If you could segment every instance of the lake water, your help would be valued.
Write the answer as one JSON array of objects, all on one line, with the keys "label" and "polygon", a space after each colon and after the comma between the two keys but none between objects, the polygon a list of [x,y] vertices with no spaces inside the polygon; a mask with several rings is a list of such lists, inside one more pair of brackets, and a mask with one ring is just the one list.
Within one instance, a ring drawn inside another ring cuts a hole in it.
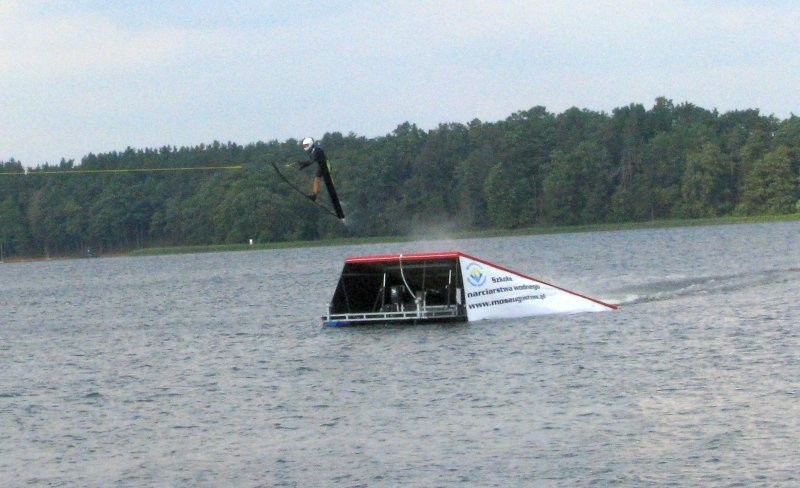
[{"label": "lake water", "polygon": [[[585,486],[589,485],[800,486],[800,222],[721,226],[152,257],[0,264],[0,486]],[[621,306],[619,311],[445,325],[322,328],[320,320],[333,293],[344,258],[353,254],[459,250],[532,276]]]}]

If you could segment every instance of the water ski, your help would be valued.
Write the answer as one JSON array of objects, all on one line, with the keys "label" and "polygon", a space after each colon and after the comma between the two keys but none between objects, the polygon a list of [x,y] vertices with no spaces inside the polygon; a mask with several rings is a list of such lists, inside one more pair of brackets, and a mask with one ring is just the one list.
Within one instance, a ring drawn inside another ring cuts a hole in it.
[{"label": "water ski", "polygon": [[344,219],[344,213],[341,206],[336,190],[331,177],[330,172],[326,166],[322,172],[323,180],[330,197],[332,205],[335,211],[336,215],[339,219]]},{"label": "water ski", "polygon": [[296,192],[304,196],[311,202],[329,214],[338,219],[343,220],[344,218],[344,214],[337,196],[330,174],[326,171],[323,176],[324,181],[334,207],[334,211],[315,200],[313,200],[302,190],[298,187],[282,173],[276,164],[273,161],[271,164],[281,179],[285,182]]}]

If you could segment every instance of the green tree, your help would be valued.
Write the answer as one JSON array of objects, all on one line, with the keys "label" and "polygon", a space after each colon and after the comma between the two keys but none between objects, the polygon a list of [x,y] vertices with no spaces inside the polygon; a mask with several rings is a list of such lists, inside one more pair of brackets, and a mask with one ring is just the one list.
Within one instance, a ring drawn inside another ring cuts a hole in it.
[{"label": "green tree", "polygon": [[776,147],[781,146],[788,148],[792,164],[792,169],[795,173],[800,172],[800,117],[793,115],[791,117],[781,122],[775,134],[774,143]]},{"label": "green tree", "polygon": [[486,201],[489,219],[493,226],[509,229],[522,227],[531,223],[531,219],[534,212],[538,213],[538,205],[535,199],[535,181],[529,176],[525,177],[525,169],[521,163],[508,163],[498,162],[489,171],[483,191]]},{"label": "green tree", "polygon": [[554,145],[556,121],[554,116],[540,105],[529,110],[515,113],[496,125],[501,137],[495,152],[497,160],[503,162],[493,167],[487,176],[484,192],[490,219],[501,227],[519,227],[536,224],[541,219],[541,203],[542,173],[548,162]]},{"label": "green tree", "polygon": [[15,195],[8,195],[0,203],[0,243],[3,247],[3,252],[4,256],[20,255],[25,252],[28,246],[28,238],[24,215],[22,209],[16,200]]},{"label": "green tree", "polygon": [[[608,220],[621,221],[743,213],[783,212],[797,201],[797,176],[800,171],[800,118],[793,116],[783,122],[750,109],[719,114],[688,103],[676,104],[659,96],[650,110],[637,103],[615,109],[609,114],[574,108],[553,115],[541,106],[517,112],[497,122],[448,123],[426,131],[407,121],[385,136],[369,138],[332,132],[322,136],[321,142],[333,164],[333,173],[348,219],[347,227],[323,214],[290,190],[272,171],[271,162],[285,163],[304,157],[297,140],[259,142],[245,146],[217,141],[192,147],[130,148],[103,154],[89,153],[77,165],[70,159],[28,170],[15,160],[0,164],[5,172],[20,173],[0,176],[0,238],[6,251],[33,256],[75,253],[85,246],[112,250],[144,246],[241,242],[251,237],[260,241],[306,239],[346,235],[398,235],[410,233],[418,223],[449,221],[467,227],[522,227],[544,222],[578,223]],[[151,173],[91,174],[81,170],[194,168],[210,166],[242,166],[245,171],[184,171]],[[301,186],[311,183],[311,172],[296,175]],[[47,174],[54,169],[66,174]]]},{"label": "green tree", "polygon": [[497,162],[492,149],[487,144],[471,152],[457,168],[455,172],[456,182],[453,190],[458,199],[457,203],[458,207],[457,214],[462,225],[468,228],[483,228],[489,224],[489,215],[484,190],[485,182],[490,171]]},{"label": "green tree", "polygon": [[557,151],[553,153],[551,164],[543,183],[543,212],[547,222],[570,225],[603,221],[606,217],[612,185],[610,156],[605,148],[595,142],[586,141],[580,144],[570,152]]},{"label": "green tree", "polygon": [[429,131],[419,154],[412,163],[412,174],[404,186],[406,209],[413,222],[422,224],[435,223],[454,215],[458,199],[452,184],[456,168],[469,151],[468,133],[465,126],[458,124],[442,124],[435,130]]},{"label": "green tree", "polygon": [[780,214],[794,212],[798,199],[798,181],[797,174],[793,172],[789,147],[781,146],[775,150],[768,153],[754,164],[744,181],[742,196],[742,202],[737,211],[746,214]]},{"label": "green tree", "polygon": [[25,205],[28,199],[27,194],[28,180],[24,175],[25,170],[21,163],[13,159],[6,162],[0,162],[0,173],[6,173],[0,176],[0,243],[2,247],[4,256],[23,255],[28,251],[29,241]]},{"label": "green tree", "polygon": [[59,191],[59,184],[50,182],[44,187],[34,191],[28,208],[27,216],[31,239],[31,243],[37,254],[47,256],[63,254],[69,247],[69,240],[63,231],[68,216],[67,209],[70,205],[65,205],[63,192]]},{"label": "green tree", "polygon": [[605,114],[583,109],[583,110],[573,107],[555,117],[555,127],[553,148],[562,151],[571,151],[584,142],[592,142],[608,148],[613,138],[613,130],[610,118]]},{"label": "green tree", "polygon": [[686,168],[682,178],[681,189],[682,200],[678,207],[679,216],[693,218],[714,216],[722,214],[726,209],[724,205],[728,198],[730,176],[729,176],[730,164],[718,146],[706,142],[699,151],[689,155]]},{"label": "green tree", "polygon": [[611,172],[611,159],[605,148],[596,142],[588,141],[580,144],[570,152],[557,151],[552,154],[552,159],[542,185],[542,205],[545,222],[558,224],[571,225],[604,221],[608,208],[608,200],[612,189]]}]

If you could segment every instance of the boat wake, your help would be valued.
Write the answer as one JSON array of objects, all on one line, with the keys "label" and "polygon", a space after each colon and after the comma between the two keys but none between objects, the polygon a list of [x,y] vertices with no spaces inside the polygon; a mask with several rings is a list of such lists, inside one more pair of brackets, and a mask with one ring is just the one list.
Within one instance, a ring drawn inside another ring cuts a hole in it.
[{"label": "boat wake", "polygon": [[795,268],[767,270],[753,272],[723,275],[707,276],[655,281],[617,290],[613,293],[617,298],[608,300],[616,305],[626,305],[668,300],[685,296],[718,294],[733,291],[739,289],[800,281],[800,266]]}]

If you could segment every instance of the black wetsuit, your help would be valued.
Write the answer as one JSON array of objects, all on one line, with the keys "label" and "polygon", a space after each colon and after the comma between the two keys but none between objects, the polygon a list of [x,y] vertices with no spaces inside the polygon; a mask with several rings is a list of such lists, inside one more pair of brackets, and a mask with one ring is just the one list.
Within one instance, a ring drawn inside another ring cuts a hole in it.
[{"label": "black wetsuit", "polygon": [[315,176],[320,178],[324,181],[333,205],[335,212],[340,219],[345,218],[328,168],[327,158],[323,149],[315,143],[308,152],[309,156],[309,161],[303,161],[297,162],[302,169],[316,162],[317,166]]},{"label": "black wetsuit", "polygon": [[327,158],[323,149],[315,144],[311,148],[309,155],[310,161],[317,164],[317,167],[315,177],[324,177],[324,174],[329,172],[327,164]]},{"label": "black wetsuit", "polygon": [[323,177],[328,171],[327,158],[323,149],[315,144],[314,144],[308,152],[309,156],[309,160],[305,161],[298,161],[298,165],[301,170],[315,163],[317,164],[315,177]]}]

